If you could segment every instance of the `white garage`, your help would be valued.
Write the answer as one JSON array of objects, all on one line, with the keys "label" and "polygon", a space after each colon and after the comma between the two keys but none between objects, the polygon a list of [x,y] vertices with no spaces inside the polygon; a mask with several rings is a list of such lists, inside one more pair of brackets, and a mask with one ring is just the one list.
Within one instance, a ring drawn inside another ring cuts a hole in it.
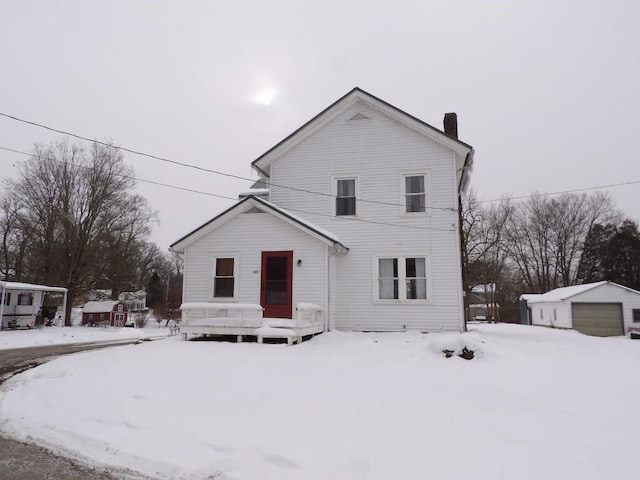
[{"label": "white garage", "polygon": [[640,331],[640,292],[621,285],[606,281],[561,288],[553,290],[544,294],[525,294],[520,297],[526,304],[527,311],[526,316],[529,324],[561,328],[574,329],[584,334],[596,336],[617,336],[626,334],[633,330]]}]

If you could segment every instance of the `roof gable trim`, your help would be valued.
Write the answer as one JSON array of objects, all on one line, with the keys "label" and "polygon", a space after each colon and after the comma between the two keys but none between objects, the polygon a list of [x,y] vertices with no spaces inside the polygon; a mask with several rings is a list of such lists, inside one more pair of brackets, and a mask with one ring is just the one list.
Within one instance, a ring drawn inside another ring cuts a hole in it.
[{"label": "roof gable trim", "polygon": [[349,250],[338,238],[306,221],[258,197],[248,196],[220,214],[175,242],[170,246],[170,250],[182,253],[191,244],[220,227],[239,215],[257,209],[269,213],[314,237],[333,247],[340,253],[345,253]]},{"label": "roof gable trim", "polygon": [[265,176],[270,177],[270,164],[279,157],[292,149],[297,145],[332,121],[343,112],[360,102],[390,118],[398,123],[423,135],[443,146],[463,155],[467,155],[473,148],[469,145],[448,135],[442,131],[382,100],[356,87],[296,130],[280,142],[252,162],[252,167]]}]

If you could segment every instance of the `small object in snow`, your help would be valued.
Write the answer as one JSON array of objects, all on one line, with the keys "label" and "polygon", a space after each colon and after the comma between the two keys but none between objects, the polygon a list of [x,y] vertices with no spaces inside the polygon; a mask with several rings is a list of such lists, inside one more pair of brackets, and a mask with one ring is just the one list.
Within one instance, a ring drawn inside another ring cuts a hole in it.
[{"label": "small object in snow", "polygon": [[450,358],[454,353],[454,351],[445,349],[443,352],[444,353],[446,358]]},{"label": "small object in snow", "polygon": [[463,353],[458,354],[458,356],[466,360],[470,360],[474,358],[474,352],[473,350],[469,350],[467,347],[463,347],[462,352]]}]

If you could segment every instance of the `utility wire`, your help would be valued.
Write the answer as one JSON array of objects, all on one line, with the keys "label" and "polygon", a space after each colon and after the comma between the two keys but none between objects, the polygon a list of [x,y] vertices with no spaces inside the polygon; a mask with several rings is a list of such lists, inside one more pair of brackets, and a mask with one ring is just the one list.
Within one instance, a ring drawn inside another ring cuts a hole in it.
[{"label": "utility wire", "polygon": [[[237,201],[237,198],[202,191],[189,188],[172,185],[150,180],[143,179],[139,177],[127,175],[120,173],[118,175],[119,177],[141,182],[188,192],[219,198]],[[25,152],[1,146],[0,149],[11,152],[16,153],[35,158],[41,159],[44,158],[38,155]],[[80,165],[77,166],[84,169],[91,169],[91,167]],[[66,163],[60,160],[49,158],[60,163]]]},{"label": "utility wire", "polygon": [[[546,196],[559,195],[567,193],[572,193],[595,190],[614,187],[624,186],[636,184],[640,184],[640,180],[636,180],[627,182],[612,184],[590,187],[553,192],[531,194],[523,196],[513,197],[507,197],[507,199],[512,200],[518,200],[530,198],[537,195],[540,196]],[[478,203],[482,203],[495,202],[500,201],[500,199],[492,199],[488,200],[482,200]]]},{"label": "utility wire", "polygon": [[[432,227],[424,227],[383,222],[347,217],[335,217],[331,215],[290,208],[284,208],[283,210],[300,213],[308,215],[314,215],[324,217],[335,218],[346,221],[353,221],[372,224],[421,230],[432,231],[453,232],[455,229],[443,229]],[[178,186],[166,184],[154,181],[142,179],[138,177],[122,174],[118,174],[120,177],[151,184],[188,192],[230,200],[237,201],[238,199],[234,197],[230,197]],[[42,156],[0,146],[0,149],[42,160]],[[48,159],[53,160],[59,163],[66,163],[64,161],[48,157]],[[78,165],[79,168],[90,169],[93,167]]]},{"label": "utility wire", "polygon": [[[26,120],[7,114],[0,112],[0,116],[58,133],[82,140],[121,150],[130,153],[183,167],[231,178],[253,182],[256,180],[250,178],[224,172],[166,158],[131,149],[126,147],[118,146],[105,142],[51,127],[35,122]],[[328,197],[337,198],[336,196],[322,192],[315,191],[273,183],[269,180],[270,186],[306,193]],[[360,198],[360,202],[382,205],[398,206],[403,207],[406,205],[397,203],[377,201]],[[441,207],[432,207],[428,206],[424,208],[434,210],[451,211],[455,211],[455,208]]]}]

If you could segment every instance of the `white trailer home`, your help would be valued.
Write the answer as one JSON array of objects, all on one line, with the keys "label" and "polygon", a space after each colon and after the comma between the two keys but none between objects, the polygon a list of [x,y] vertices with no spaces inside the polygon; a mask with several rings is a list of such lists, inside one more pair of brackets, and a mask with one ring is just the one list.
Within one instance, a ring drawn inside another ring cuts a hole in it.
[{"label": "white trailer home", "polygon": [[36,318],[41,309],[44,301],[44,297],[47,292],[63,293],[63,317],[66,310],[67,292],[67,288],[15,282],[0,281],[0,315],[1,325],[3,329],[10,328],[35,328]]}]

